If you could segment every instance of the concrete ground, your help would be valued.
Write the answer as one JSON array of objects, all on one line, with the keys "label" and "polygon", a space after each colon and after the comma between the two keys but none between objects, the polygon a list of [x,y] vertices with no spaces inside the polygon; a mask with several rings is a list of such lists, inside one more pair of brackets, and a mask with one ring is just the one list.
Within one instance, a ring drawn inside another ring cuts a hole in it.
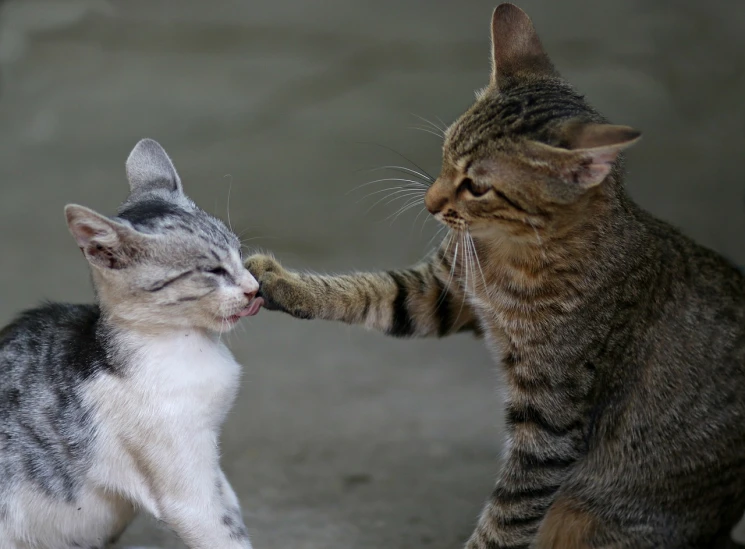
[{"label": "concrete ground", "polygon": [[[133,144],[144,135],[158,139],[171,154],[191,196],[203,207],[231,220],[253,246],[271,249],[289,265],[325,271],[401,267],[424,256],[435,228],[415,209],[390,222],[398,204],[374,204],[376,185],[352,190],[380,174],[363,169],[406,162],[378,144],[393,148],[436,173],[440,143],[430,134],[409,129],[423,117],[453,121],[488,78],[488,21],[496,0],[445,1],[357,0],[298,1],[276,0],[5,0],[0,17],[0,324],[43,298],[87,302],[91,297],[86,267],[64,225],[62,207],[75,201],[111,214],[126,194],[123,163]],[[498,469],[502,417],[494,367],[480,343],[466,336],[443,341],[398,341],[340,325],[302,322],[264,311],[231,335],[231,347],[246,369],[241,394],[224,431],[222,462],[240,497],[256,548],[363,549],[456,548],[468,536]],[[663,0],[585,1],[519,0],[532,17],[557,65],[613,121],[640,127],[646,137],[629,155],[630,191],[642,204],[703,242],[745,264],[745,12],[736,1]],[[181,547],[171,534],[143,518],[125,536],[128,543]]]}]

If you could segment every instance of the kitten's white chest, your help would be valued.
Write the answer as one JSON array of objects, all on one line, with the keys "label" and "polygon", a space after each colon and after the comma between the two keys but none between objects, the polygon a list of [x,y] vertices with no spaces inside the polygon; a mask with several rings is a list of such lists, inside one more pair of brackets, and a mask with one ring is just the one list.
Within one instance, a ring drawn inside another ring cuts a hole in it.
[{"label": "kitten's white chest", "polygon": [[162,405],[162,413],[174,412],[190,417],[214,421],[217,428],[233,402],[239,384],[240,368],[227,347],[208,336],[192,330],[151,339],[137,350],[137,358],[130,375],[131,389],[144,401]]},{"label": "kitten's white chest", "polygon": [[161,519],[163,515],[163,499],[170,494],[162,488],[168,479],[163,472],[174,466],[192,481],[187,473],[191,462],[210,464],[204,474],[218,479],[219,467],[215,450],[219,429],[234,400],[239,382],[240,368],[227,348],[210,337],[196,332],[181,332],[162,337],[141,338],[131,335],[120,339],[120,356],[128,356],[129,363],[121,374],[98,375],[86,384],[84,391],[95,417],[95,454],[92,458],[92,466],[72,502],[60,502],[27,490],[18,490],[10,504],[14,512],[5,523],[0,522],[0,545],[3,549],[15,539],[31,539],[31,546],[51,548],[98,546],[122,529],[133,518],[135,504]]},{"label": "kitten's white chest", "polygon": [[[185,331],[144,339],[131,336],[121,340],[124,348],[132,348],[130,362],[122,376],[112,375],[102,376],[89,387],[89,395],[98,417],[98,452],[93,475],[99,483],[133,501],[137,501],[158,519],[161,513],[160,494],[156,491],[157,480],[142,472],[151,467],[159,468],[172,460],[211,463],[220,428],[235,398],[239,383],[240,367],[226,347],[209,336],[193,331]],[[216,460],[211,466],[217,470],[219,465]]]}]

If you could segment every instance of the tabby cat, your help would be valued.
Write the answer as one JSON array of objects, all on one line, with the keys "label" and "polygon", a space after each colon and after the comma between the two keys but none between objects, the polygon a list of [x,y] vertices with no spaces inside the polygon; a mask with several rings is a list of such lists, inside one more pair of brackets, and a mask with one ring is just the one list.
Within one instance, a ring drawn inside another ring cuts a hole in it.
[{"label": "tabby cat", "polygon": [[240,367],[218,337],[245,316],[256,314],[261,306],[257,282],[242,265],[239,239],[220,221],[198,208],[184,193],[178,175],[164,150],[153,140],[142,140],[133,150],[126,164],[131,193],[113,219],[81,206],[69,205],[65,209],[69,229],[89,264],[97,297],[97,305],[50,304],[23,313],[0,333],[0,549],[99,549],[112,545],[141,508],[173,530],[190,549],[251,549],[236,496],[219,466],[218,433],[237,391]]},{"label": "tabby cat", "polygon": [[287,271],[269,256],[252,256],[245,264],[257,278],[267,306],[303,319],[316,318],[364,325],[396,337],[443,336],[465,330],[481,332],[503,370],[506,387],[507,453],[495,488],[467,545],[468,549],[544,548],[704,548],[728,546],[731,529],[745,510],[745,278],[732,264],[638,207],[624,191],[620,152],[638,140],[640,133],[629,127],[609,124],[555,71],[527,15],[511,4],[501,4],[492,18],[493,66],[490,82],[470,109],[446,130],[441,173],[426,191],[425,208],[451,230],[440,248],[427,262],[402,270],[331,277]]}]

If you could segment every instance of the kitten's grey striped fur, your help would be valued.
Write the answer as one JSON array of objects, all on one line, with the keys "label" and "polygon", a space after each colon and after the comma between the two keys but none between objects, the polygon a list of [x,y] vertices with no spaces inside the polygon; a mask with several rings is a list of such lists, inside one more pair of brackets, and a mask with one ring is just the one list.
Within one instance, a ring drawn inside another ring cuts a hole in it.
[{"label": "kitten's grey striped fur", "polygon": [[256,313],[262,301],[255,299],[257,282],[241,265],[239,240],[222,222],[202,211],[183,193],[181,182],[164,150],[153,140],[142,140],[126,161],[131,193],[115,218],[109,218],[72,204],[65,209],[69,228],[90,265],[98,302],[95,306],[52,303],[23,313],[0,333],[0,549],[39,549],[106,548],[116,540],[139,509],[145,509],[177,533],[190,549],[251,548],[236,497],[219,467],[217,448],[218,431],[236,392],[240,368],[218,338],[218,332],[229,329],[242,316]]}]

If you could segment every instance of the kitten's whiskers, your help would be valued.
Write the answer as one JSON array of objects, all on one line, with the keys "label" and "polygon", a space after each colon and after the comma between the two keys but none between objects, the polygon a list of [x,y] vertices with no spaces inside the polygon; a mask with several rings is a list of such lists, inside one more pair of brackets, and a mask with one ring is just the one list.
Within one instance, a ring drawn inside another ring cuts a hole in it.
[{"label": "kitten's whiskers", "polygon": [[227,200],[226,212],[227,214],[228,226],[231,231],[233,231],[230,215],[230,199],[232,187],[232,181],[233,179],[231,174],[227,174],[225,177],[229,178],[229,186]]}]

